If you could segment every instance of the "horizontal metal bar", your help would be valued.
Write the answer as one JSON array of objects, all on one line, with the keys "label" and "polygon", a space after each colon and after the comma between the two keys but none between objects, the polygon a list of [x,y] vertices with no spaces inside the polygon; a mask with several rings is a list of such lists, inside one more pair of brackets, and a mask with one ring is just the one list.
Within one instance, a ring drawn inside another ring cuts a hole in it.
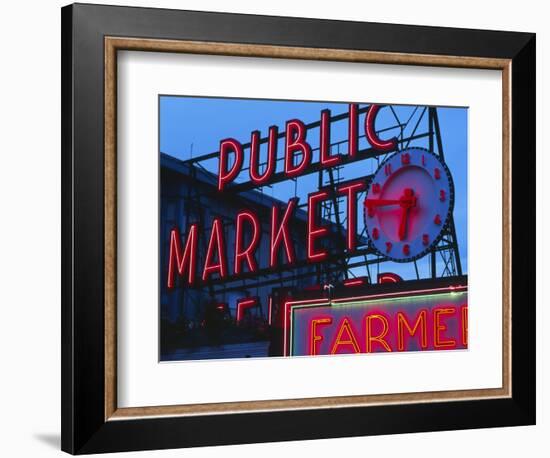
[{"label": "horizontal metal bar", "polygon": [[[269,278],[262,281],[258,281],[243,284],[242,282],[247,278],[240,278],[237,280],[223,282],[225,284],[230,283],[234,283],[240,280],[241,283],[221,288],[215,289],[215,294],[219,294],[246,289],[251,289],[270,285],[274,284],[287,283],[300,279],[310,277],[317,277],[317,272],[305,272],[303,273],[283,276],[281,277]],[[362,259],[356,262],[346,264],[346,271],[356,267],[379,263],[390,262],[389,258],[383,257],[368,259],[369,260]],[[339,260],[346,259],[351,259],[364,256],[370,254],[376,254],[373,249],[367,253],[358,251],[355,255],[340,257]],[[327,262],[335,267],[327,270],[329,273],[336,272],[343,272],[342,265],[334,262]],[[452,249],[452,245],[446,245],[434,248],[433,251],[438,252]],[[292,270],[295,266],[288,268],[278,269],[278,272]],[[269,274],[257,275],[265,277],[273,274],[273,270]],[[219,286],[221,282],[216,282],[213,286]],[[429,276],[425,278],[431,278]]]}]

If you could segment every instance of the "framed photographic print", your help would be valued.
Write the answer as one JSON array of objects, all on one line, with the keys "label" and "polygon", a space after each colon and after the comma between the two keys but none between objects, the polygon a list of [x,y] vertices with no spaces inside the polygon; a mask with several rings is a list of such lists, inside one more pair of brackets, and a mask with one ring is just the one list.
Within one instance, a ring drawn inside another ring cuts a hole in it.
[{"label": "framed photographic print", "polygon": [[535,74],[535,34],[91,5],[73,5],[62,8],[62,248],[62,449],[73,454],[535,424],[535,259]]}]

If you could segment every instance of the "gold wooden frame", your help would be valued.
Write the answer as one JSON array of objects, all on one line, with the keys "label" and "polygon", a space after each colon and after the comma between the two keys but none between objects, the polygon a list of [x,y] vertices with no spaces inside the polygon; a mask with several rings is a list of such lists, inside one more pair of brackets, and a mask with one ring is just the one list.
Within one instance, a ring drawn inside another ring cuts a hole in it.
[{"label": "gold wooden frame", "polygon": [[[105,400],[104,409],[106,421],[124,420],[148,417],[240,413],[264,411],[328,408],[375,405],[506,398],[511,397],[511,347],[512,343],[511,326],[511,162],[511,60],[507,59],[391,53],[351,50],[307,48],[187,41],[105,37],[104,123],[105,183],[104,195],[105,233],[104,271],[105,275]],[[116,158],[116,118],[117,50],[185,53],[196,54],[354,62],[487,69],[502,70],[502,144],[503,166],[502,174],[503,192],[502,196],[503,208],[502,224],[503,236],[502,351],[503,386],[500,388],[376,395],[362,395],[295,399],[158,406],[148,406],[128,408],[117,408],[116,284],[116,255],[117,237],[116,214],[117,203]]]}]

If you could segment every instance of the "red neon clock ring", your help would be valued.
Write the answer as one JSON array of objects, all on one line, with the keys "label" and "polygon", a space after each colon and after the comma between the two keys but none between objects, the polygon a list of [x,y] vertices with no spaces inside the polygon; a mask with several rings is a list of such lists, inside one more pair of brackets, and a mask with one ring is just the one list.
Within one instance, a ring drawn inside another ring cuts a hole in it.
[{"label": "red neon clock ring", "polygon": [[366,229],[373,247],[382,255],[395,262],[410,262],[427,254],[440,240],[444,229],[452,213],[454,202],[454,187],[451,174],[444,162],[433,153],[423,148],[414,147],[395,153],[382,163],[374,175],[367,192],[364,204],[364,218]]}]

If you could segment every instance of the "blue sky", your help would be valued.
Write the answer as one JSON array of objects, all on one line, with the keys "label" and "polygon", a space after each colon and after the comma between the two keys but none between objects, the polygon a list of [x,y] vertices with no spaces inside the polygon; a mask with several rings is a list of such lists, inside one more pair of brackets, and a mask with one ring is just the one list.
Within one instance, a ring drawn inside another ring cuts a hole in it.
[{"label": "blue sky", "polygon": [[[285,121],[296,117],[307,124],[319,120],[321,110],[329,108],[333,115],[348,111],[348,103],[287,101],[170,96],[161,96],[159,100],[160,106],[160,151],[183,160],[218,151],[220,140],[231,137],[248,144],[252,130],[260,130],[262,137],[266,136],[270,125],[278,125],[280,132],[284,131]],[[438,112],[445,159],[453,177],[455,188],[455,203],[454,214],[463,272],[467,272],[467,132],[468,113],[467,108],[439,107]],[[427,113],[421,118],[423,107],[393,105],[393,110],[388,106],[378,112],[376,129],[382,129],[396,124],[395,114],[401,122],[410,120],[404,133],[405,137],[409,136],[420,118],[418,133],[427,129]],[[379,164],[374,160],[366,160],[347,165],[341,171],[342,179],[350,179],[373,173]],[[295,193],[295,184],[288,181],[259,190],[284,201]],[[303,203],[307,194],[317,188],[317,173],[297,179],[297,193]],[[400,274],[406,279],[415,277],[413,264],[387,263],[383,268]],[[347,120],[331,125],[331,142],[347,140]],[[314,149],[318,145],[318,131],[310,130],[307,139]],[[201,164],[213,173],[217,173],[218,163],[217,158]],[[421,276],[427,275],[428,261],[426,257],[417,262]],[[409,146],[429,147],[427,139],[412,140]],[[396,129],[379,135],[384,138],[400,134]],[[243,172],[235,181],[248,181],[248,172]],[[365,139],[360,139],[359,148],[368,146]],[[363,132],[361,115],[360,120],[360,136]],[[346,152],[347,144],[342,144],[342,152]],[[244,164],[249,163],[246,150]],[[279,144],[279,158],[283,149]],[[265,151],[261,149],[261,157],[265,157]],[[362,225],[362,217],[357,221]],[[279,163],[277,171],[283,166]],[[317,158],[314,152],[313,161]]]}]

